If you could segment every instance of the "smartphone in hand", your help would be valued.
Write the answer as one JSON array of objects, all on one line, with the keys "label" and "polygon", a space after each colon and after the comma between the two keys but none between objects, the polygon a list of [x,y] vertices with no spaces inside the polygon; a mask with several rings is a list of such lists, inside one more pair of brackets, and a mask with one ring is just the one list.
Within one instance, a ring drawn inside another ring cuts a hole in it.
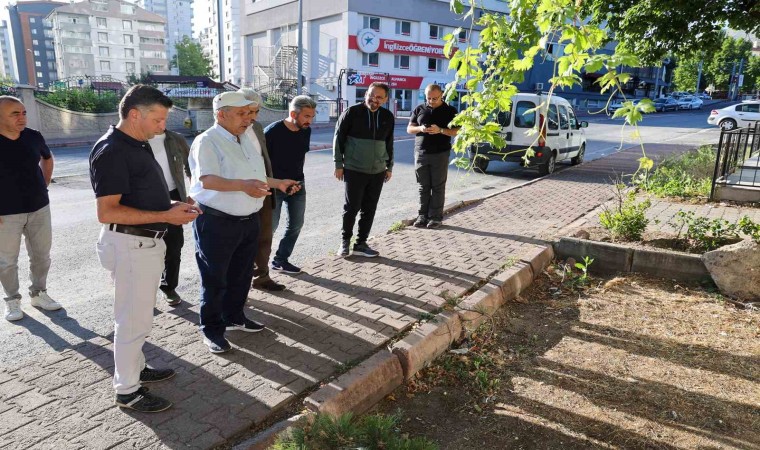
[{"label": "smartphone in hand", "polygon": [[286,193],[288,195],[293,195],[295,192],[295,187],[297,186],[301,187],[302,183],[301,181],[297,181],[295,184],[291,185],[287,188]]}]

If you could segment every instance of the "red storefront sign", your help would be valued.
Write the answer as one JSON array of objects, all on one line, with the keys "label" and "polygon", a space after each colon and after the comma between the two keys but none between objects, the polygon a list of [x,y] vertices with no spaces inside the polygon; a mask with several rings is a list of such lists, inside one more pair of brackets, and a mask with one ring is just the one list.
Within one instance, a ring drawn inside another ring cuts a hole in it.
[{"label": "red storefront sign", "polygon": [[[445,58],[443,51],[444,46],[422,43],[418,43],[403,41],[384,39],[380,39],[377,52],[418,56],[425,56],[439,58]],[[357,42],[357,35],[349,35],[349,49],[359,50],[359,46]],[[452,51],[457,50],[454,47]]]},{"label": "red storefront sign", "polygon": [[388,75],[381,73],[356,73],[354,76],[354,81],[353,85],[357,87],[367,87],[373,82],[378,82],[387,83],[391,89],[420,89],[424,77],[396,75]]}]

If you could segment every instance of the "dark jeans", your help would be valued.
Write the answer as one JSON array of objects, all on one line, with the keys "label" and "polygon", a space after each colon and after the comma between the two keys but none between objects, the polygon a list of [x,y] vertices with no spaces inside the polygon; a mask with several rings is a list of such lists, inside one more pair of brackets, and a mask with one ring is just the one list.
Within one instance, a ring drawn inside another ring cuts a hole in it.
[{"label": "dark jeans", "polygon": [[415,172],[419,190],[420,200],[419,215],[427,218],[431,220],[441,221],[443,217],[443,211],[445,199],[445,190],[448,172],[449,158],[449,152],[443,152],[432,154],[421,154],[415,153]]},{"label": "dark jeans", "polygon": [[280,242],[274,257],[273,261],[280,263],[287,262],[292,253],[304,223],[304,219],[306,204],[306,196],[305,185],[302,186],[301,190],[292,195],[288,195],[278,190],[275,190],[275,205],[272,215],[272,232],[274,233],[277,229],[279,224],[283,202],[287,207],[288,220],[284,235]]},{"label": "dark jeans", "polygon": [[[182,226],[168,224],[167,231],[164,237],[166,248],[166,252],[164,262],[164,270],[161,277],[160,289],[165,292],[170,292],[175,290],[178,285],[178,281],[181,259],[181,251],[184,244],[184,232]],[[179,194],[176,189],[170,192],[171,200],[180,201]]]},{"label": "dark jeans", "polygon": [[247,299],[253,276],[253,264],[257,249],[260,224],[258,213],[248,220],[239,220],[224,218],[209,214],[201,214],[193,223],[196,250],[195,254],[201,277],[200,328],[207,337],[215,338],[223,336],[228,323],[243,323],[244,314],[243,309]]},{"label": "dark jeans", "polygon": [[357,243],[365,243],[369,236],[385,178],[385,172],[374,174],[367,174],[350,170],[344,170],[345,200],[343,215],[342,240],[350,240],[353,234],[353,229],[357,214],[361,213],[358,226]]}]

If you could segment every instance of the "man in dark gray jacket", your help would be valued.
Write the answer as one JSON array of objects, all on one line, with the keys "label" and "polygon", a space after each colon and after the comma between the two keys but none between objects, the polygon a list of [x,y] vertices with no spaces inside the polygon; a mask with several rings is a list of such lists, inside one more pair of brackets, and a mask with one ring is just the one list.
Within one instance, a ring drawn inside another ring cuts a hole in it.
[{"label": "man in dark gray jacket", "polygon": [[[185,178],[191,176],[188,161],[189,147],[184,136],[166,129],[163,134],[154,136],[149,142],[155,158],[161,167],[169,190],[171,199],[177,201],[192,203],[192,199],[188,199]],[[168,305],[173,306],[179,305],[182,300],[177,291],[179,272],[181,260],[181,250],[184,244],[184,234],[182,226],[169,224],[164,239],[166,245],[165,266],[161,279],[160,289],[164,295]]]},{"label": "man in dark gray jacket", "polygon": [[392,177],[393,157],[393,136],[395,124],[393,113],[381,106],[388,100],[389,86],[382,83],[372,82],[367,90],[364,103],[354,105],[346,109],[337,121],[333,147],[333,154],[335,165],[334,176],[345,184],[345,201],[343,213],[342,242],[337,255],[344,257],[349,255],[349,247],[357,214],[360,214],[356,244],[350,254],[368,257],[377,257],[379,253],[368,246],[367,242],[384,182],[388,182]]}]

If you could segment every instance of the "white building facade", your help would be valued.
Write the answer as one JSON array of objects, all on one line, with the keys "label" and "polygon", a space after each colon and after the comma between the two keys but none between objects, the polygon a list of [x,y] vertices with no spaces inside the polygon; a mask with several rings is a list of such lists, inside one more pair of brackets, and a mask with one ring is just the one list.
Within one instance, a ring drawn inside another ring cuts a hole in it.
[{"label": "white building facade", "polygon": [[[449,0],[389,0],[385,2],[373,2],[357,0],[327,0],[318,2],[303,2],[303,75],[304,91],[323,100],[337,100],[339,95],[348,105],[361,101],[368,85],[374,81],[386,82],[391,88],[391,101],[388,106],[399,116],[406,116],[419,104],[424,102],[424,88],[429,84],[445,85],[454,80],[454,73],[448,70],[448,61],[443,52],[445,35],[450,34],[465,23],[449,9]],[[261,0],[246,4],[242,26],[244,83],[265,93],[297,81],[297,16],[298,2],[294,0]],[[462,45],[477,44],[478,33],[465,30],[456,35]],[[483,0],[483,6],[491,10],[506,11],[505,1]]]},{"label": "white building facade", "polygon": [[[192,38],[193,16],[193,0],[139,0],[137,4],[146,10],[162,17],[166,20],[166,35],[167,57],[170,63],[176,54],[176,44],[182,41],[185,36]],[[178,74],[177,68],[172,68],[172,74]]]},{"label": "white building facade", "polygon": [[241,56],[240,22],[241,2],[237,0],[205,0],[203,6],[197,10],[198,14],[196,18],[195,26],[198,31],[198,38],[205,54],[212,62],[213,71],[220,81],[231,83],[238,86],[243,82],[241,67],[242,63]]},{"label": "white building facade", "polygon": [[138,75],[149,72],[153,74],[166,75],[170,74],[166,44],[165,19],[131,3],[119,0],[89,0],[56,8],[47,17],[53,24],[55,47],[59,75],[61,79],[75,77],[93,76],[125,81],[131,75]]},{"label": "white building facade", "polygon": [[0,23],[0,76],[16,81],[18,78],[15,72],[15,65],[14,61],[9,29],[7,21],[3,20]]}]

